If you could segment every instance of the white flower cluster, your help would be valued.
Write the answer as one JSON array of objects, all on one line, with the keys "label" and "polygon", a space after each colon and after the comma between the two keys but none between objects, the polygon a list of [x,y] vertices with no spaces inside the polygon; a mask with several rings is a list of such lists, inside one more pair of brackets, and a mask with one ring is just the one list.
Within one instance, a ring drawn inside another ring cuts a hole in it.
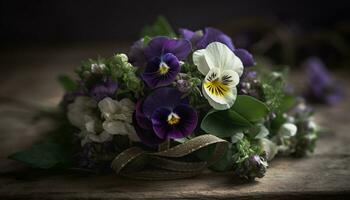
[{"label": "white flower cluster", "polygon": [[133,141],[140,141],[133,126],[131,125],[132,121],[132,115],[135,109],[135,104],[130,100],[126,98],[119,101],[113,99],[109,97],[106,98],[97,103],[92,99],[88,97],[83,96],[79,96],[68,107],[67,117],[72,124],[80,129],[79,137],[81,138],[81,144],[82,146],[90,142],[96,142],[100,143],[111,140],[113,139],[113,135],[128,135],[129,139]]}]

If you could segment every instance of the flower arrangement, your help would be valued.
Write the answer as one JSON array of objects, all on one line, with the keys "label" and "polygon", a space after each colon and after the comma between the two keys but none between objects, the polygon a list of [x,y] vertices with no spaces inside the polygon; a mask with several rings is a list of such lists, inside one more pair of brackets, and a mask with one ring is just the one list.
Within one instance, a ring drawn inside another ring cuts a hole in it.
[{"label": "flower arrangement", "polygon": [[271,160],[278,154],[302,156],[313,151],[318,134],[318,128],[312,118],[313,110],[309,108],[301,98],[290,93],[286,88],[287,70],[273,71],[258,65],[248,50],[236,48],[229,37],[216,28],[207,28],[195,32],[187,29],[180,29],[178,36],[164,19],[160,18],[153,26],[145,28],[143,37],[134,43],[127,54],[116,54],[109,58],[91,59],[83,63],[76,71],[77,76],[73,79],[61,75],[60,80],[66,92],[55,118],[58,124],[57,129],[49,138],[27,150],[13,154],[10,158],[26,163],[34,167],[46,169],[53,168],[81,169],[93,172],[106,172],[114,170],[119,175],[134,178],[152,180],[182,178],[196,175],[208,168],[215,171],[230,171],[238,176],[251,180],[263,177]]}]

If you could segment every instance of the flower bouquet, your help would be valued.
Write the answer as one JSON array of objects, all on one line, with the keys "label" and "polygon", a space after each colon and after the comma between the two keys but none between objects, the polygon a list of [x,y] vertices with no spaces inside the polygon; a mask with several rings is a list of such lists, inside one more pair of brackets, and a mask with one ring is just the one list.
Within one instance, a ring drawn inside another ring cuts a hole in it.
[{"label": "flower bouquet", "polygon": [[180,29],[177,35],[164,19],[160,18],[153,26],[145,28],[143,37],[134,43],[127,54],[116,54],[111,57],[86,60],[76,71],[76,77],[61,76],[59,79],[66,91],[55,118],[58,125],[57,130],[46,139],[27,150],[13,154],[10,158],[26,163],[33,167],[46,169],[53,168],[79,169],[91,172],[109,172],[114,170],[118,175],[137,179],[156,180],[182,178],[194,176],[209,168],[215,171],[227,171],[250,180],[263,177],[271,160],[278,154],[301,156],[313,151],[318,132],[317,127],[312,119],[312,110],[306,106],[302,99],[294,95],[286,89],[287,70],[272,71],[258,64],[247,50],[235,47],[230,37],[213,27],[194,32],[187,29]]}]

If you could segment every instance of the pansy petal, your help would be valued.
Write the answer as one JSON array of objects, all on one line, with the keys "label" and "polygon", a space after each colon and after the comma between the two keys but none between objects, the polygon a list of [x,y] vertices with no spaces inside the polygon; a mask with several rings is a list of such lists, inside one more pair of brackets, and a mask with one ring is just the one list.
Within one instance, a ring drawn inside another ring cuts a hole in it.
[{"label": "pansy petal", "polygon": [[194,35],[196,33],[188,29],[182,28],[180,28],[179,31],[180,34],[184,39],[191,40],[191,39]]},{"label": "pansy petal", "polygon": [[[181,131],[182,135],[182,137],[184,137],[191,134],[196,127],[198,122],[198,118],[197,113],[195,109],[188,105],[183,104],[178,106],[172,111],[175,113],[180,117],[180,121],[178,125],[175,127]],[[168,136],[173,139],[176,139],[179,138],[171,135]]]},{"label": "pansy petal", "polygon": [[249,67],[255,65],[255,62],[253,57],[252,54],[247,51],[248,50],[242,49],[235,49],[234,52],[237,57],[242,61],[244,67]]},{"label": "pansy petal", "polygon": [[173,39],[166,37],[160,36],[162,37],[156,37],[151,40],[148,45],[145,49],[144,53],[146,58],[148,61],[165,54],[167,53],[171,53],[175,55],[179,60],[184,60],[188,55],[191,51],[192,47],[191,48],[191,44],[188,40],[184,39]]},{"label": "pansy petal", "polygon": [[171,110],[171,109],[164,107],[163,107],[156,109],[153,113],[151,119],[154,131],[157,136],[162,139],[168,139],[168,134],[170,133],[171,129],[171,128],[167,123],[168,116],[169,116],[172,111]]},{"label": "pansy petal", "polygon": [[[167,108],[159,108],[153,113],[152,118],[153,129],[157,136],[164,139],[179,139],[185,137],[193,132],[197,125],[197,121],[198,119],[196,111],[191,107],[187,105],[179,105],[172,111]],[[178,122],[174,124],[168,123],[169,117],[172,113],[176,114],[179,118],[178,117]]]},{"label": "pansy petal", "polygon": [[143,144],[144,144],[150,147],[157,147],[158,145],[159,144],[165,141],[165,140],[158,137],[154,132],[152,128],[150,129],[144,129],[140,127],[136,121],[136,119],[135,114],[133,118],[134,123],[134,127],[136,131],[137,136],[139,137]]},{"label": "pansy petal", "polygon": [[148,44],[146,48],[144,49],[144,53],[145,57],[148,62],[152,60],[157,57],[159,58],[162,55],[164,47],[163,48],[164,44],[170,39],[168,37],[164,37],[162,36],[160,37],[156,37],[151,40]]},{"label": "pansy petal", "polygon": [[227,96],[223,98],[219,98],[214,96],[206,90],[204,88],[202,89],[204,97],[208,100],[208,102],[214,109],[219,110],[225,110],[231,108],[235,101],[237,96],[237,91],[236,87],[232,87],[234,88],[231,88],[231,93],[227,95]]},{"label": "pansy petal", "polygon": [[192,49],[191,43],[188,40],[184,39],[170,39],[165,43],[164,48],[162,54],[171,53],[176,56],[179,60],[185,60],[187,56],[188,56]]},{"label": "pansy petal", "polygon": [[193,62],[197,67],[198,71],[199,71],[204,75],[205,75],[209,72],[210,68],[210,67],[207,62],[205,58],[205,49],[200,49],[202,50],[198,50],[193,53]]},{"label": "pansy petal", "polygon": [[134,113],[135,117],[135,122],[143,129],[152,129],[152,124],[150,120],[144,115],[142,108],[142,100],[139,100],[136,104],[135,115]]},{"label": "pansy petal", "polygon": [[235,71],[231,70],[223,70],[220,75],[220,79],[224,84],[229,86],[232,87],[238,85],[240,78],[239,76]]},{"label": "pansy petal", "polygon": [[141,39],[137,41],[132,45],[128,54],[129,61],[133,66],[140,67],[144,67],[144,66],[146,62],[144,52],[144,43],[143,39]]},{"label": "pansy petal", "polygon": [[225,70],[222,72],[217,68],[213,68],[207,75],[202,85],[202,89],[204,97],[208,100],[209,104],[214,108],[218,110],[222,110],[230,108],[233,104],[235,100],[237,95],[237,91],[235,86],[239,80],[238,76],[235,71],[229,70]]},{"label": "pansy petal", "polygon": [[159,88],[155,90],[144,100],[142,108],[144,114],[147,118],[151,118],[152,115],[155,110],[160,107],[164,107],[173,108],[180,104],[184,103],[188,103],[188,99],[181,99],[182,93],[176,89],[175,88],[163,87],[164,88]]},{"label": "pansy petal", "polygon": [[203,49],[207,47],[210,43],[215,42],[219,42],[224,44],[230,49],[231,49],[233,52],[234,48],[231,38],[219,30],[214,28],[208,27],[209,28],[205,28],[203,37],[198,41],[197,46],[196,44],[197,49]]},{"label": "pansy petal", "polygon": [[239,76],[241,76],[243,72],[243,65],[240,59],[225,45],[219,42],[214,42],[209,44],[205,50],[205,51],[204,55],[207,63],[210,68],[219,68],[222,70],[233,70],[237,72]]},{"label": "pansy petal", "polygon": [[[148,63],[146,68],[143,74],[142,75],[143,80],[145,81],[150,88],[154,88],[168,85],[174,81],[181,68],[178,60],[177,57],[170,53],[166,53],[160,60],[159,58],[155,58],[150,62]],[[163,61],[166,65],[167,69],[167,71],[163,73],[160,70],[160,66]]]}]

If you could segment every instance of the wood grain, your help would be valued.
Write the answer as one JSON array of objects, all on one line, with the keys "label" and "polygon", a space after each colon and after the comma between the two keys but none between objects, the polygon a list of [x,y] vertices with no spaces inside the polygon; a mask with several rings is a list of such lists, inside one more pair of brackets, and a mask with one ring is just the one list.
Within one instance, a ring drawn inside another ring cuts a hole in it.
[{"label": "wood grain", "polygon": [[[317,106],[316,120],[329,129],[329,133],[323,135],[318,143],[315,153],[302,159],[288,158],[277,158],[272,162],[265,177],[253,183],[249,183],[239,179],[228,173],[214,173],[208,171],[194,178],[189,179],[166,181],[139,181],[120,178],[113,174],[109,175],[94,175],[69,171],[65,172],[48,172],[29,169],[17,163],[7,160],[6,156],[15,151],[28,147],[40,137],[39,133],[50,128],[47,123],[33,124],[25,120],[27,116],[23,114],[21,118],[17,118],[10,115],[13,110],[20,109],[7,104],[0,104],[0,109],[3,114],[0,124],[0,199],[271,199],[348,199],[350,195],[350,103],[346,100],[335,107]],[[72,71],[79,64],[81,59],[97,55],[97,52],[103,52],[105,56],[114,51],[114,45],[110,44],[101,45],[97,48],[93,44],[84,46],[52,47],[46,49],[30,48],[1,52],[1,67],[10,66],[1,74],[0,87],[0,95],[13,97],[26,100],[41,105],[53,105],[58,102],[62,93],[55,79],[58,74]],[[348,72],[339,73],[338,78],[344,81],[345,86],[349,85]],[[304,85],[300,77],[301,73],[297,72],[293,77],[298,77],[295,82],[300,85]],[[17,55],[22,55],[23,59],[17,59]]]}]

